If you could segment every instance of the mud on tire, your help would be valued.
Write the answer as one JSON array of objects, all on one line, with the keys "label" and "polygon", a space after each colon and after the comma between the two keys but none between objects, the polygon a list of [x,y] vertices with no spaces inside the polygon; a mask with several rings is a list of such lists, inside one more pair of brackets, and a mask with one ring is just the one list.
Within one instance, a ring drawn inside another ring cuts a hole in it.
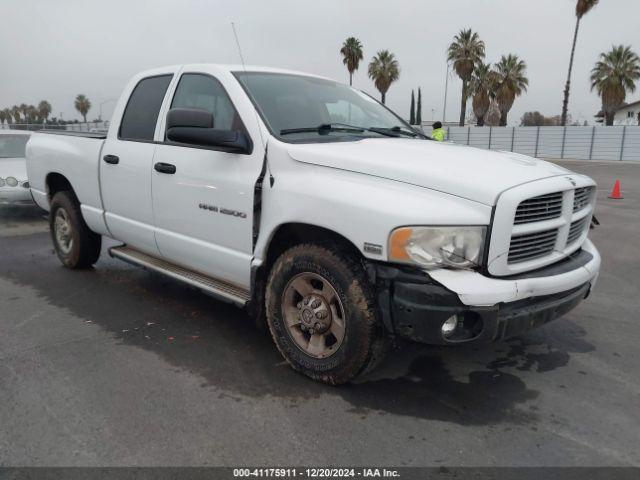
[{"label": "mud on tire", "polygon": [[382,326],[375,296],[361,263],[339,249],[311,244],[301,244],[286,251],[277,259],[271,270],[266,287],[266,313],[269,329],[280,352],[293,368],[311,378],[329,384],[342,384],[373,368],[385,355],[388,343],[388,335]]},{"label": "mud on tire", "polygon": [[73,192],[63,191],[55,194],[52,199],[49,218],[51,235],[56,254],[65,267],[72,269],[88,268],[98,260],[101,248],[101,236],[91,231],[86,224],[81,214],[79,203]]}]

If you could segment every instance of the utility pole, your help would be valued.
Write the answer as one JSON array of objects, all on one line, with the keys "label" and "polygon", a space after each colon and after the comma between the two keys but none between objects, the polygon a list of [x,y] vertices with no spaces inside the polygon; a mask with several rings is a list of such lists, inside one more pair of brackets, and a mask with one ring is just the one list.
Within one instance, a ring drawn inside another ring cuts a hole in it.
[{"label": "utility pole", "polygon": [[109,102],[117,100],[115,98],[111,98],[104,101],[99,104],[99,119],[102,123],[102,106]]},{"label": "utility pole", "polygon": [[448,88],[449,68],[449,62],[447,61],[446,77],[445,84],[444,107],[443,105],[443,116],[442,123],[445,124],[446,122],[446,112],[447,100]]}]

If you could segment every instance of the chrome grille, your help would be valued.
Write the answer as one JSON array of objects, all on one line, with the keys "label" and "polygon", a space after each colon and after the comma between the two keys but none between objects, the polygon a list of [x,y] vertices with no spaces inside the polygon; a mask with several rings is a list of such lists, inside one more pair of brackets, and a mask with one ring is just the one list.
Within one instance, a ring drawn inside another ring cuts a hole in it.
[{"label": "chrome grille", "polygon": [[589,221],[589,216],[571,223],[567,240],[567,245],[571,244],[578,240],[583,233]]},{"label": "chrome grille", "polygon": [[574,194],[573,211],[574,213],[579,211],[588,206],[591,201],[592,195],[595,189],[594,187],[584,187],[576,189]]},{"label": "chrome grille", "polygon": [[518,225],[559,218],[562,212],[563,192],[554,192],[525,200],[521,202],[517,208],[515,216],[514,224]]},{"label": "chrome grille", "polygon": [[508,263],[510,264],[523,262],[538,258],[543,257],[549,254],[554,250],[558,233],[558,229],[551,229],[537,232],[512,236],[508,256]]}]

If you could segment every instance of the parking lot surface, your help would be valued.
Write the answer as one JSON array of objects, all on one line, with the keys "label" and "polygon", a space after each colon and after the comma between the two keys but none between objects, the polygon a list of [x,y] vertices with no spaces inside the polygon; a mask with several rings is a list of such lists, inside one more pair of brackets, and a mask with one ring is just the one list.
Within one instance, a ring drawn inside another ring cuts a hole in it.
[{"label": "parking lot surface", "polygon": [[[640,465],[640,318],[640,241],[640,164],[565,163],[568,168],[594,177],[599,182],[597,216],[602,225],[590,234],[603,255],[603,268],[595,293],[569,315],[524,336],[487,346],[446,348],[407,344],[393,353],[380,369],[353,385],[333,388],[317,384],[294,372],[283,362],[267,334],[257,330],[248,316],[242,311],[174,281],[109,258],[105,253],[92,271],[68,271],[61,266],[53,252],[43,211],[0,207],[0,465],[215,465],[238,466],[246,465],[533,466],[583,466]],[[616,178],[621,178],[625,200],[606,198]]]}]

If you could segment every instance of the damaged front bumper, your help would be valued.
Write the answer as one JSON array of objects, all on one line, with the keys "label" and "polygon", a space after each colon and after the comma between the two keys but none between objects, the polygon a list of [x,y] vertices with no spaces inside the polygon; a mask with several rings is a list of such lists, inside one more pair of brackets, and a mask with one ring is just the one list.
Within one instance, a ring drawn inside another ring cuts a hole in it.
[{"label": "damaged front bumper", "polygon": [[[537,271],[513,277],[491,278],[474,271],[441,270],[436,272],[422,272],[384,265],[375,265],[376,283],[385,326],[396,335],[405,339],[430,344],[452,344],[489,342],[518,335],[556,319],[569,312],[588,296],[597,279],[600,265],[600,255],[588,240],[581,250],[562,262]],[[456,328],[443,330],[443,326],[447,321]]]}]

